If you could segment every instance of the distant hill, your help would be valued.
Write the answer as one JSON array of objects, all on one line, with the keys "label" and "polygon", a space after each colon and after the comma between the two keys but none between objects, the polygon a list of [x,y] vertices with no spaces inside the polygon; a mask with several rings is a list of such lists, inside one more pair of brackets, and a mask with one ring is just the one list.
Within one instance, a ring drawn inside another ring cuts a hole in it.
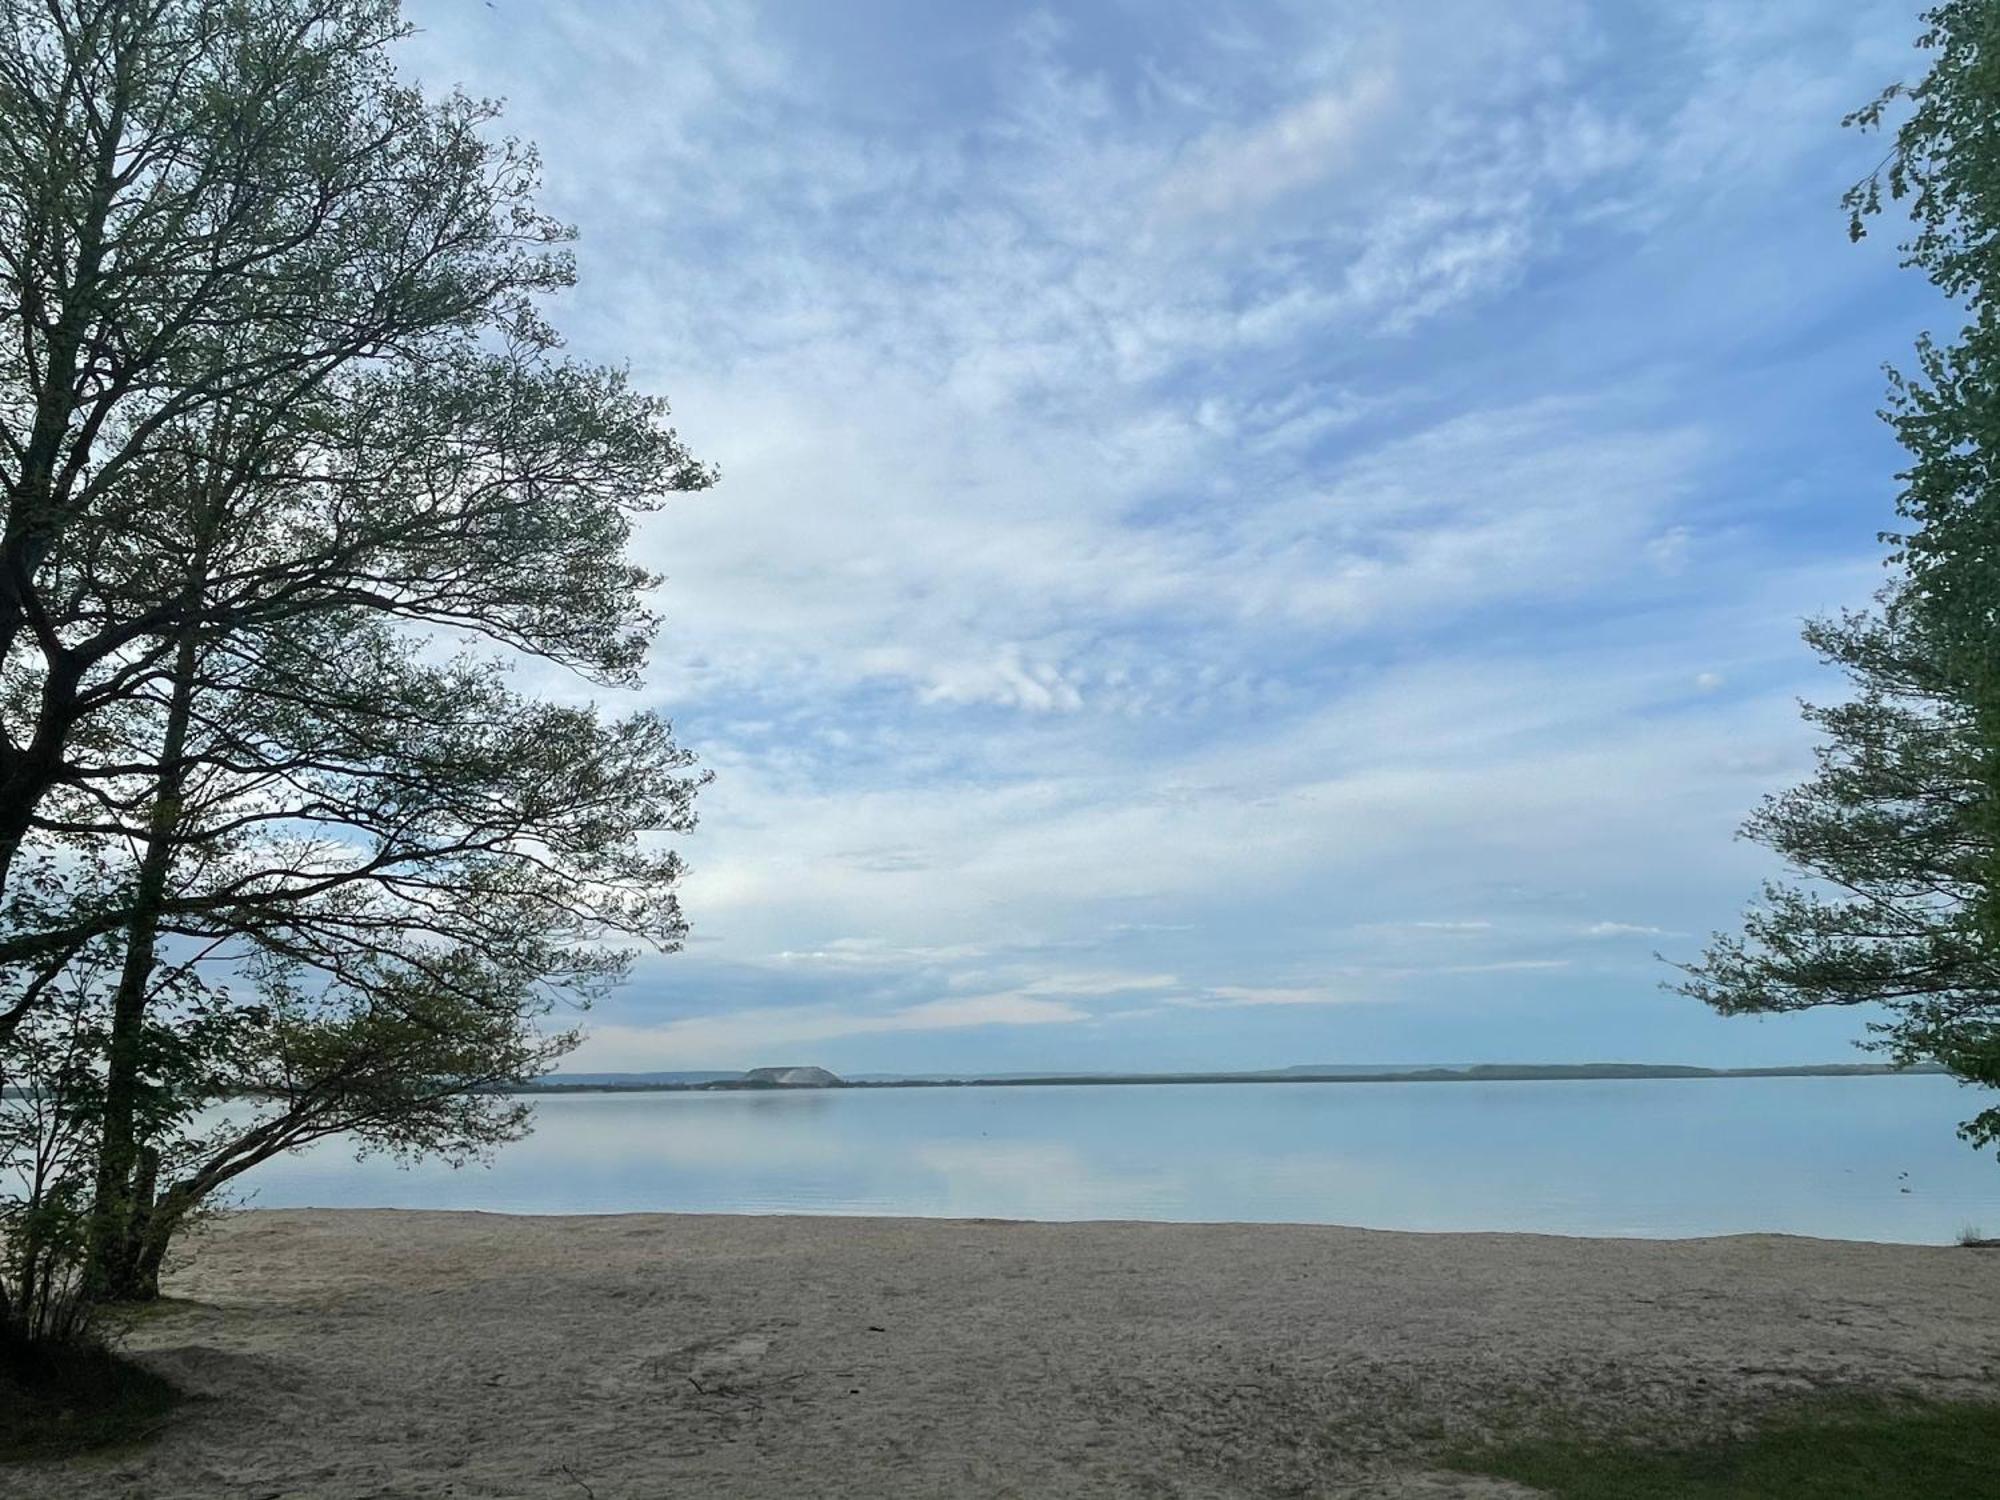
[{"label": "distant hill", "polygon": [[839,1087],[844,1081],[826,1069],[814,1066],[787,1066],[783,1067],[761,1067],[747,1071],[737,1083],[744,1086],[805,1087]]}]

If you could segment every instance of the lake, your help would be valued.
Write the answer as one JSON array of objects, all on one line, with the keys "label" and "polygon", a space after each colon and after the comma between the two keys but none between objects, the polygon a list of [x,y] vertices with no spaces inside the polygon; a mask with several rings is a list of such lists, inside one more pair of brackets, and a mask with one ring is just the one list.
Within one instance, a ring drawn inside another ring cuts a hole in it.
[{"label": "lake", "polygon": [[357,1162],[337,1140],[268,1164],[245,1180],[254,1206],[378,1206],[528,1213],[765,1212],[1028,1218],[1318,1222],[1413,1230],[1507,1230],[1589,1235],[1682,1236],[1764,1231],[1905,1242],[1948,1242],[1969,1225],[2000,1235],[2000,1162],[1959,1142],[1953,1130],[1983,1096],[1935,1076],[1383,1084],[1131,1085],[552,1095],[539,1100],[535,1135],[500,1152],[492,1166],[399,1168],[380,1157]]}]

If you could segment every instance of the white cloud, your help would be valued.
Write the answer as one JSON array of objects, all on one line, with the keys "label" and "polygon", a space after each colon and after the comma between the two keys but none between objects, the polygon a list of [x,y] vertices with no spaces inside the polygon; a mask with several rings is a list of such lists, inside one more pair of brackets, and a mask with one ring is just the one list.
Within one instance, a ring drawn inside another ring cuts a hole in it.
[{"label": "white cloud", "polygon": [[1686,568],[1693,542],[1693,533],[1687,525],[1672,525],[1645,543],[1646,554],[1663,574],[1678,575]]},{"label": "white cloud", "polygon": [[1491,974],[1559,970],[1571,967],[1571,961],[1564,959],[1543,959],[1502,960],[1486,963],[1441,966],[1431,972],[1450,975]]},{"label": "white cloud", "polygon": [[593,1026],[581,1047],[563,1062],[567,1071],[636,1071],[790,1065],[777,1054],[817,1042],[874,1034],[951,1031],[991,1027],[1068,1025],[1091,1020],[1089,1013],[1061,1001],[1033,995],[1004,993],[935,1000],[873,1015],[834,1007],[749,1007],[644,1026],[613,1024]]},{"label": "white cloud", "polygon": [[[931,7],[924,24],[974,28],[962,91],[883,83],[897,48],[815,49],[807,13],[618,0],[493,12],[420,0],[425,72],[514,100],[509,125],[544,144],[556,206],[583,222],[583,289],[557,316],[585,356],[629,360],[725,482],[644,527],[643,554],[670,577],[653,688],[721,777],[707,796],[685,901],[704,942],[675,972],[732,977],[730,992],[842,997],[602,1031],[593,1050],[642,1049],[692,1067],[850,1035],[1079,1026],[1121,994],[1149,1015],[1241,1008],[1241,1025],[1328,1023],[1353,992],[1404,1000],[1438,974],[1553,973],[1566,961],[1524,950],[1591,931],[1592,908],[1652,911],[1687,929],[1711,921],[1759,867],[1729,836],[1744,808],[1802,763],[1794,615],[1866,594],[1865,569],[1775,550],[1746,464],[1781,424],[1718,379],[1742,339],[1785,331],[1786,302],[1728,280],[1730,266],[1799,261],[1718,244],[1717,184],[1759,184],[1727,204],[1745,224],[1829,127],[1823,107],[1876,64],[1885,10],[1787,4],[1655,18],[1666,46],[1633,51],[1616,8],[1469,3],[1342,12],[1273,6],[1186,31],[1149,19],[1144,60],[1085,52],[1095,28]],[[1721,103],[1750,89],[1757,130]],[[1493,913],[1409,923],[1408,911]],[[1814,403],[1796,371],[1787,411]]]},{"label": "white cloud", "polygon": [[1029,981],[1020,992],[1031,995],[1081,997],[1094,997],[1174,989],[1180,982],[1176,976],[1162,973],[1146,974],[1058,972]]},{"label": "white cloud", "polygon": [[1365,129],[1382,116],[1395,91],[1385,71],[1369,70],[1339,87],[1323,90],[1282,108],[1273,117],[1250,127],[1216,127],[1197,141],[1158,186],[1158,203],[1172,216],[1233,214],[1252,209],[1301,186],[1317,183],[1348,162]]},{"label": "white cloud", "polygon": [[1181,997],[1169,1003],[1182,1008],[1195,1009],[1218,1009],[1275,1006],[1324,1006],[1363,1003],[1372,997],[1318,987],[1253,986],[1222,985],[1205,990],[1200,995]]},{"label": "white cloud", "polygon": [[773,962],[786,965],[830,965],[865,968],[900,968],[912,965],[934,965],[968,961],[983,958],[989,950],[976,943],[936,946],[894,946],[879,938],[835,938],[819,948],[805,951],[784,950],[770,956]]},{"label": "white cloud", "polygon": [[1482,933],[1492,931],[1496,924],[1487,920],[1413,920],[1394,923],[1371,924],[1386,929],[1431,932],[1470,933]]}]

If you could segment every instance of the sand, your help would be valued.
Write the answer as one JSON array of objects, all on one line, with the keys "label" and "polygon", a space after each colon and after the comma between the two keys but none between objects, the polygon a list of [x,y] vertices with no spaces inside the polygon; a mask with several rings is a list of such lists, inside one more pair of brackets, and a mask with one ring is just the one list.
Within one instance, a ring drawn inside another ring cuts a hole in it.
[{"label": "sand", "polygon": [[1436,1455],[1453,1440],[1515,1419],[1729,1426],[1776,1399],[1819,1389],[1888,1388],[1947,1397],[2000,1398],[2000,1253],[1757,1236],[1674,1242],[1387,1233],[1327,1227],[648,1215],[577,1218],[350,1210],[242,1212],[213,1227],[169,1285],[176,1303],[139,1321],[128,1343],[198,1396],[150,1446],[110,1458],[0,1470],[0,1494],[37,1497],[590,1497],[1221,1495],[1496,1496],[1530,1492],[1442,1472]]}]

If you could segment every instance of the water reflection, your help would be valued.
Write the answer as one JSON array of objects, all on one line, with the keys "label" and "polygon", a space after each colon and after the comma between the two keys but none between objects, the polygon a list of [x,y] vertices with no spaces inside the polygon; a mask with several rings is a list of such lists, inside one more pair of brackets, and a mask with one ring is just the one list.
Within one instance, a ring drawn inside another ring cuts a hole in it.
[{"label": "water reflection", "polygon": [[1947,1241],[1969,1224],[2000,1234],[2000,1169],[1952,1136],[1974,1099],[1944,1078],[1927,1077],[1394,1085],[1142,1086],[552,1096],[539,1102],[537,1132],[482,1169],[357,1162],[334,1141],[261,1170],[256,1203],[452,1207],[521,1212],[689,1211],[882,1213],[982,1217],[1308,1221],[1416,1229],[1663,1235],[1772,1231],[1925,1242]]}]

